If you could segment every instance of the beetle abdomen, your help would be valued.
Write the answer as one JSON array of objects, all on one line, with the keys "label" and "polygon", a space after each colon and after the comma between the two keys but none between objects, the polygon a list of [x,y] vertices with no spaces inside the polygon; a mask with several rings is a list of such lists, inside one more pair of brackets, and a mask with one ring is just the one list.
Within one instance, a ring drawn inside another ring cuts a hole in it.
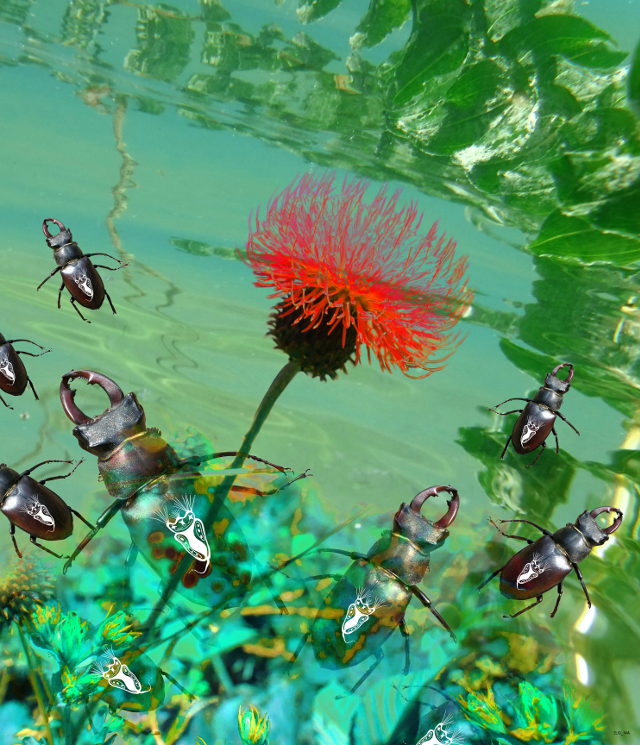
[{"label": "beetle abdomen", "polygon": [[21,395],[24,391],[27,385],[28,378],[25,366],[10,344],[0,345],[0,389],[5,392],[14,395]]},{"label": "beetle abdomen", "polygon": [[[134,499],[129,500],[123,509],[122,514],[136,546],[149,565],[166,581],[174,574],[185,555],[191,559],[183,570],[177,590],[195,602],[212,607],[221,603],[223,608],[241,605],[252,578],[252,558],[245,539],[237,523],[226,506],[221,506],[212,526],[207,527],[204,522],[211,503],[211,494],[202,492],[201,482],[206,482],[206,477],[187,472],[168,474],[138,492]],[[187,536],[188,528],[179,533],[182,540],[176,539],[176,528],[188,513],[191,525],[197,524],[204,532]]]},{"label": "beetle abdomen", "polygon": [[549,409],[543,408],[535,404],[528,404],[516,422],[511,438],[514,449],[521,454],[529,453],[541,445],[546,439],[552,430],[556,416]]},{"label": "beetle abdomen", "polygon": [[83,257],[64,267],[61,271],[65,286],[72,296],[83,306],[92,309],[98,309],[102,304],[105,296],[103,283],[101,278],[88,257]]},{"label": "beetle abdomen", "polygon": [[516,599],[526,599],[538,596],[557,585],[571,571],[571,565],[566,557],[549,536],[544,536],[537,541],[529,545],[513,556],[503,570],[500,576],[500,589],[503,595]]},{"label": "beetle abdomen", "polygon": [[356,664],[376,651],[402,620],[411,595],[404,585],[393,579],[382,569],[369,562],[355,562],[324,599],[323,606],[319,609],[312,631],[314,651],[317,659],[324,667],[337,668]]},{"label": "beetle abdomen", "polygon": [[7,494],[2,504],[2,511],[15,525],[31,535],[35,535],[42,540],[61,540],[71,535],[73,528],[72,514],[64,501],[55,492],[25,475]]}]

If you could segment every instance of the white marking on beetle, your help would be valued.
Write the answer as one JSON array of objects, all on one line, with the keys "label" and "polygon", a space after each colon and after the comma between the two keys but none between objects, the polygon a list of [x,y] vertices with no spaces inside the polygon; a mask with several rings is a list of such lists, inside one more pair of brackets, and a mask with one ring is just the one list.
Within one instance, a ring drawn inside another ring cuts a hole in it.
[{"label": "white marking on beetle", "polygon": [[164,505],[158,509],[154,517],[163,523],[173,534],[174,539],[195,559],[206,564],[204,570],[197,573],[205,574],[209,567],[211,552],[202,520],[195,515],[193,510],[195,495],[186,495],[181,499],[172,500],[173,507],[170,514]]},{"label": "white marking on beetle", "polygon": [[449,724],[454,720],[452,714],[446,714],[445,718],[418,741],[417,745],[462,745],[463,741],[460,732],[457,730],[450,732],[447,728]]},{"label": "white marking on beetle", "polygon": [[541,556],[534,553],[530,562],[527,562],[518,576],[516,583],[517,587],[523,585],[537,577],[545,571],[549,567],[543,562],[541,562]]},{"label": "white marking on beetle", "polygon": [[357,588],[355,601],[348,606],[343,622],[341,631],[343,639],[346,643],[353,643],[357,639],[346,637],[353,634],[367,622],[370,616],[374,614],[376,610],[387,603],[375,594],[375,588],[376,582],[365,591],[364,588]]},{"label": "white marking on beetle", "polygon": [[0,361],[0,372],[3,376],[9,380],[10,384],[14,383],[16,379],[15,372],[12,364],[7,357],[3,357]]},{"label": "white marking on beetle", "polygon": [[39,502],[37,495],[29,501],[24,507],[24,511],[39,522],[49,526],[49,531],[51,532],[55,531],[55,520],[46,506]]},{"label": "white marking on beetle", "polygon": [[94,293],[91,281],[87,274],[83,274],[76,276],[74,275],[73,279],[77,285],[88,298],[89,300],[93,300]]},{"label": "white marking on beetle", "polygon": [[521,445],[524,445],[531,440],[540,428],[541,424],[535,422],[534,418],[529,417],[523,428],[520,440]]},{"label": "white marking on beetle", "polygon": [[112,648],[106,648],[105,651],[97,661],[95,666],[91,671],[94,676],[101,677],[107,681],[110,686],[123,690],[133,694],[139,694],[149,692],[152,686],[143,690],[142,685],[137,677],[115,654]]}]

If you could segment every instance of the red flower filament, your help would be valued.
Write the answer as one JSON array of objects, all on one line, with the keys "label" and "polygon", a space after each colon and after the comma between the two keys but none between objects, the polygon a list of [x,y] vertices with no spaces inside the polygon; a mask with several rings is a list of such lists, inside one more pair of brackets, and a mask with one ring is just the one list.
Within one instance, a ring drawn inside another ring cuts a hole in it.
[{"label": "red flower filament", "polygon": [[362,203],[369,184],[361,180],[345,181],[341,190],[335,190],[333,177],[314,178],[306,174],[273,199],[263,220],[257,215],[247,243],[247,258],[257,278],[256,285],[275,289],[271,297],[280,299],[277,310],[279,329],[284,324],[295,331],[298,344],[309,331],[316,341],[318,329],[333,336],[347,352],[339,367],[353,351],[355,364],[361,361],[361,345],[365,346],[370,361],[373,352],[383,370],[390,371],[395,365],[406,374],[416,367],[424,371],[422,378],[440,368],[460,339],[448,333],[470,305],[471,295],[463,279],[467,261],[454,258],[455,243],[438,234],[436,222],[425,235],[420,235],[422,217],[413,203],[403,208],[398,206],[400,190],[388,197],[386,188],[381,188],[369,204]]}]

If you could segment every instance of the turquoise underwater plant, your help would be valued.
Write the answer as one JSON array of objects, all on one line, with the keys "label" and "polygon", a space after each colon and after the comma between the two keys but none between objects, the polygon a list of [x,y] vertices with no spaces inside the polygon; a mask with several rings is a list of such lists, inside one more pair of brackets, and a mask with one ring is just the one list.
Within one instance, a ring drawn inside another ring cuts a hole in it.
[{"label": "turquoise underwater plant", "polygon": [[587,701],[579,699],[566,686],[561,696],[545,693],[533,684],[525,680],[516,685],[512,682],[498,682],[489,686],[482,692],[471,692],[459,696],[458,700],[468,720],[481,727],[496,745],[512,745],[523,742],[538,742],[556,745],[570,745],[577,742],[594,743],[604,728],[602,715],[595,713]]}]

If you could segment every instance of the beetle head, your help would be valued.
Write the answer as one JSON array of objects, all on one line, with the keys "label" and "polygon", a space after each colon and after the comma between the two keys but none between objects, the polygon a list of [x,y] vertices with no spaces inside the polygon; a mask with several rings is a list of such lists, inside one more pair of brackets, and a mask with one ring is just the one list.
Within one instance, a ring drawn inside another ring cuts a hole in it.
[{"label": "beetle head", "polygon": [[[621,523],[623,516],[622,511],[617,508],[608,506],[603,506],[582,513],[575,522],[576,526],[584,536],[587,541],[592,547],[602,545],[608,540],[610,535],[617,530]],[[601,528],[596,521],[596,517],[603,512],[616,512],[616,517],[613,523],[609,526],[605,528]]]},{"label": "beetle head", "polygon": [[[55,250],[63,246],[72,242],[72,236],[71,231],[67,228],[58,220],[51,218],[46,218],[42,224],[42,228],[47,245],[51,248]],[[59,228],[59,232],[54,235],[50,233],[47,223],[54,223]]]},{"label": "beetle head", "polygon": [[[84,370],[70,371],[63,376],[60,386],[60,398],[65,413],[76,425],[73,430],[74,435],[83,449],[99,457],[106,455],[127,438],[146,430],[144,411],[133,393],[125,395],[117,384],[106,376],[96,372]],[[90,384],[98,384],[109,396],[110,407],[92,419],[82,412],[74,401],[75,391],[70,388],[69,381],[82,377]]]},{"label": "beetle head", "polygon": [[[554,368],[545,378],[545,387],[563,395],[569,390],[574,373],[572,364],[568,363],[561,363]],[[561,379],[556,375],[563,366],[569,368],[568,376],[565,379]]]},{"label": "beetle head", "polygon": [[[448,528],[455,519],[459,506],[459,496],[457,490],[450,486],[434,486],[422,491],[415,496],[409,505],[403,503],[394,517],[394,531],[413,542],[424,551],[428,551],[442,544],[449,534]],[[435,523],[422,516],[421,511],[422,506],[427,498],[436,496],[443,491],[449,492],[453,497],[448,501],[448,511]]]},{"label": "beetle head", "polygon": [[19,473],[2,462],[0,465],[0,498],[19,480]]}]

